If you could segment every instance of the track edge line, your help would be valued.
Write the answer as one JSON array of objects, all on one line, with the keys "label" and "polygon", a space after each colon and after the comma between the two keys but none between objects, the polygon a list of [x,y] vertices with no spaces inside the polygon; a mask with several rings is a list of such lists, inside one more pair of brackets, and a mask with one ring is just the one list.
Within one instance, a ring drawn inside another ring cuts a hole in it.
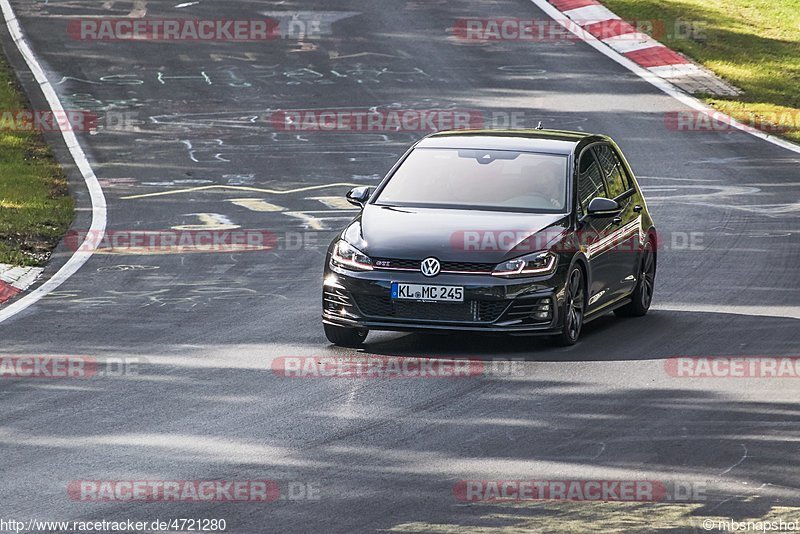
[{"label": "track edge line", "polygon": [[[8,305],[0,309],[0,324],[25,310],[56,289],[79,270],[92,255],[104,236],[107,222],[107,210],[105,197],[93,169],[74,132],[68,130],[59,122],[59,131],[72,158],[82,175],[90,196],[92,208],[92,217],[89,231],[83,242],[64,265],[38,288]],[[52,112],[56,113],[65,111],[60,100],[26,38],[9,0],[0,0],[4,21],[16,48],[25,61],[39,86]]]}]

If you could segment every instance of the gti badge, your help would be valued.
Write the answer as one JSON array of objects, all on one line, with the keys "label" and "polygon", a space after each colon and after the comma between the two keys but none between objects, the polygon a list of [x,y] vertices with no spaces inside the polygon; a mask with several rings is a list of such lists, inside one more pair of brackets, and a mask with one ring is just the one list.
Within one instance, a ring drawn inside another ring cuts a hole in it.
[{"label": "gti badge", "polygon": [[439,274],[441,267],[440,262],[435,258],[431,257],[422,261],[421,266],[421,273],[427,277],[433,277]]}]

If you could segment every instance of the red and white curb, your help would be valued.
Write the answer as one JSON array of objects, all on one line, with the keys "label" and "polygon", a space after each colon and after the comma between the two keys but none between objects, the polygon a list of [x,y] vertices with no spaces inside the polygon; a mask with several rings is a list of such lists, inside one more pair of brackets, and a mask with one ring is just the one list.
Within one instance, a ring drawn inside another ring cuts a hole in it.
[{"label": "red and white curb", "polygon": [[637,32],[634,26],[624,21],[618,16],[595,0],[546,0],[569,19],[609,47],[657,76],[666,80],[691,94],[700,93],[707,93],[719,95],[738,95],[740,91],[722,80],[711,72],[694,63],[646,34]]},{"label": "red and white curb", "polygon": [[30,287],[43,272],[43,268],[33,267],[17,267],[10,265],[0,263],[0,305]]}]

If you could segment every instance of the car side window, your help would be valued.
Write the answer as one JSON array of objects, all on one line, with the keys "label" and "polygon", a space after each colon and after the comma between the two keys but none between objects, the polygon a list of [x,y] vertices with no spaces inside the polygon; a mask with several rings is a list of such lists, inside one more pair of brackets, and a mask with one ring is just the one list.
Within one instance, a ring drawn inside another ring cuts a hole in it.
[{"label": "car side window", "polygon": [[608,145],[600,145],[595,147],[597,158],[605,179],[608,189],[608,196],[613,199],[621,195],[630,189],[630,185],[628,179],[621,162],[612,148]]},{"label": "car side window", "polygon": [[586,149],[581,153],[579,164],[578,191],[578,203],[581,213],[586,213],[589,204],[594,197],[606,197],[606,190],[601,169],[591,149]]}]

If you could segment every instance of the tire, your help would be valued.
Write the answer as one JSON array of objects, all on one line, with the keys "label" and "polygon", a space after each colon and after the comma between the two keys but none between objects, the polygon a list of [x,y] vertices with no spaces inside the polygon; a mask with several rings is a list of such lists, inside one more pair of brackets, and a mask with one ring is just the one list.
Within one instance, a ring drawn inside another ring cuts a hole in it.
[{"label": "tire", "polygon": [[644,316],[649,310],[652,300],[654,288],[656,269],[656,258],[653,248],[653,238],[649,237],[642,251],[642,258],[640,263],[638,281],[635,289],[631,294],[632,301],[624,306],[613,311],[616,315],[622,317],[637,317]]},{"label": "tire", "polygon": [[368,330],[364,329],[346,327],[324,324],[324,331],[327,338],[331,343],[339,346],[351,348],[358,348],[363,344],[368,334]]},{"label": "tire", "polygon": [[555,344],[562,346],[570,346],[575,344],[578,340],[582,328],[586,305],[586,296],[584,274],[582,269],[576,265],[571,269],[567,279],[565,290],[564,320],[561,333],[552,338]]}]

